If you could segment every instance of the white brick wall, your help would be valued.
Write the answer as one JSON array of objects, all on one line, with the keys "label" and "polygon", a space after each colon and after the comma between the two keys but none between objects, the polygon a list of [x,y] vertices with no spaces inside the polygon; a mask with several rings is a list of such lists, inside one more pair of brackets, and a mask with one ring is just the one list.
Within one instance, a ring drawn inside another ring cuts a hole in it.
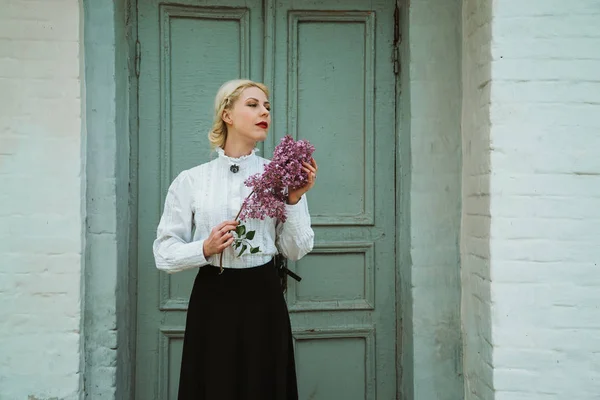
[{"label": "white brick wall", "polygon": [[489,113],[491,66],[490,46],[492,9],[489,1],[473,0],[463,0],[463,55],[462,72],[463,90],[462,113],[462,143],[463,151],[462,184],[461,261],[462,303],[461,312],[463,339],[463,361],[465,392],[465,400],[477,399],[490,400],[494,398],[493,386],[490,281],[490,183],[491,179],[489,142],[490,134]]},{"label": "white brick wall", "polygon": [[81,113],[80,6],[77,0],[34,1],[0,0],[0,188],[0,343],[0,398],[4,400],[23,399],[77,399],[80,383],[80,320],[82,232],[82,200]]},{"label": "white brick wall", "polygon": [[493,306],[494,382],[497,400],[554,399],[598,399],[600,395],[600,14],[600,2],[593,0],[570,2],[554,0],[504,0],[495,2],[493,24],[491,112],[491,225],[492,283],[491,290]]},{"label": "white brick wall", "polygon": [[506,400],[545,399],[598,399],[600,392],[600,339],[600,143],[600,2],[588,0],[570,3],[556,0],[505,1],[487,2],[464,0],[463,7],[463,218],[462,234],[463,324],[465,348],[465,398]]}]

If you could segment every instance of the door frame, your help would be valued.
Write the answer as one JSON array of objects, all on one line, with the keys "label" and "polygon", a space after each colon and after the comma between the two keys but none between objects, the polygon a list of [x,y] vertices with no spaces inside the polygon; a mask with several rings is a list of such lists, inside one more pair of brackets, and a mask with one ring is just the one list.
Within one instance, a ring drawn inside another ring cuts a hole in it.
[{"label": "door frame", "polygon": [[137,78],[135,74],[137,0],[80,0],[80,19],[84,38],[82,48],[84,66],[82,72],[82,149],[85,208],[82,212],[86,221],[83,227],[84,244],[82,266],[82,340],[80,345],[81,399],[132,399],[134,391],[136,331],[136,287],[137,263],[135,259],[136,234],[137,194],[136,190],[137,136]]},{"label": "door frame", "polygon": [[[85,181],[85,225],[83,229],[85,243],[82,278],[83,297],[82,306],[82,325],[83,339],[81,345],[82,399],[108,398],[128,400],[134,398],[136,349],[137,215],[138,104],[137,0],[79,0],[84,33],[83,49],[85,63],[82,80],[82,97],[85,101],[82,122]],[[402,87],[409,87],[407,79],[408,41],[400,41],[399,48],[400,73],[396,75],[396,186],[396,320],[397,399],[412,399],[412,340],[410,238],[410,135],[408,117],[409,97],[403,94]],[[273,35],[274,0],[264,0],[265,20],[265,36]],[[408,9],[403,0],[394,0],[399,8],[401,37],[408,37]],[[275,55],[265,48],[264,82],[272,88],[274,78],[271,73]],[[266,147],[272,149],[275,143],[268,143]]]}]

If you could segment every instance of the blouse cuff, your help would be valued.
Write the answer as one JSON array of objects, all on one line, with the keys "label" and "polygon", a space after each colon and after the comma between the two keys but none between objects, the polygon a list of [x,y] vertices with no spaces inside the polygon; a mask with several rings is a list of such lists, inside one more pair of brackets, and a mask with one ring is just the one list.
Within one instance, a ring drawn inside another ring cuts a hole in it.
[{"label": "blouse cuff", "polygon": [[196,254],[192,256],[194,267],[199,267],[208,264],[208,260],[205,258],[204,253],[203,247],[204,240],[199,240],[191,243],[198,247],[196,249],[195,247]]},{"label": "blouse cuff", "polygon": [[308,205],[304,195],[296,205],[286,205],[287,218],[285,223],[282,224],[281,233],[279,236],[279,246],[278,248],[285,257],[293,261],[298,260],[312,250],[314,241],[314,233],[311,227],[311,222],[310,215],[308,211]]},{"label": "blouse cuff", "polygon": [[172,248],[163,253],[160,249],[156,249],[155,256],[157,268],[168,273],[173,273],[189,269],[201,267],[208,264],[208,260],[204,257],[203,244],[204,240],[200,240],[189,243],[175,243]]},{"label": "blouse cuff", "polygon": [[306,208],[304,196],[297,203],[293,205],[287,204],[285,205],[286,209],[287,218],[285,223],[286,227],[302,228],[302,226],[306,224],[306,220],[309,215]]}]

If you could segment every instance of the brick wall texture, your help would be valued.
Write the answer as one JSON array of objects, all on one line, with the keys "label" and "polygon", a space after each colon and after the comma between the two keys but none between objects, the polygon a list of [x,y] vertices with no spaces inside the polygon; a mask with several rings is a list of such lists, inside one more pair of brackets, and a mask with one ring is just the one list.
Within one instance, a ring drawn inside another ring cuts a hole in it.
[{"label": "brick wall texture", "polygon": [[540,0],[528,1],[504,0],[494,2],[492,32],[492,74],[490,120],[491,139],[489,144],[492,175],[490,188],[492,224],[490,229],[492,330],[495,400],[553,399],[598,399],[600,392],[600,188],[600,2],[593,0],[563,2],[556,0]]},{"label": "brick wall texture", "polygon": [[80,3],[76,0],[0,0],[0,188],[0,358],[0,399],[77,399],[80,385],[80,321],[82,234],[82,145],[80,31]]},{"label": "brick wall texture", "polygon": [[463,320],[466,368],[466,398],[507,400],[552,399],[597,399],[600,392],[600,335],[600,62],[600,3],[593,0],[570,2],[550,0],[480,2],[465,0],[463,7],[463,230],[462,238]]},{"label": "brick wall texture", "polygon": [[491,282],[490,271],[491,256],[490,251],[490,225],[492,221],[490,210],[490,185],[492,177],[489,148],[490,136],[490,89],[492,84],[490,47],[491,38],[492,8],[490,2],[475,0],[463,0],[463,14],[462,79],[463,83],[462,104],[462,185],[461,252],[461,280],[462,298],[461,317],[463,340],[463,362],[465,393],[465,399],[493,399],[493,375],[490,286]]}]

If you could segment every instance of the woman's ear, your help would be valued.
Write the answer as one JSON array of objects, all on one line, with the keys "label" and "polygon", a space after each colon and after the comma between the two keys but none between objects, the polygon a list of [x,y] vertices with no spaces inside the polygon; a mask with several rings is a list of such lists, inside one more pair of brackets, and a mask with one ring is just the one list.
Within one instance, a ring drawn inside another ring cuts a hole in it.
[{"label": "woman's ear", "polygon": [[230,114],[228,110],[224,110],[222,115],[222,119],[226,124],[230,125],[232,124],[232,120]]}]

